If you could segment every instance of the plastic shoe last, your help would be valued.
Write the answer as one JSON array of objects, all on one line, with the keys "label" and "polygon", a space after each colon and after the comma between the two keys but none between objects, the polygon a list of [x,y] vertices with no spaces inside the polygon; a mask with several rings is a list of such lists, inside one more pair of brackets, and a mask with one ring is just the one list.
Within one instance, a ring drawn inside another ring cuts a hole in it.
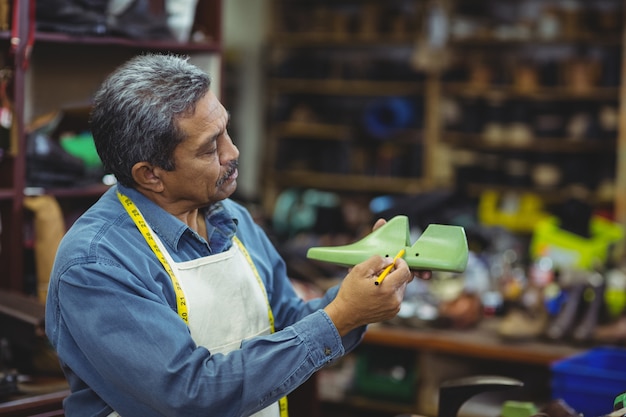
[{"label": "plastic shoe last", "polygon": [[338,246],[320,247],[313,247],[308,250],[307,258],[349,267],[353,266],[366,260],[372,256],[393,257],[403,249],[405,250],[404,259],[412,270],[423,270],[457,272],[463,272],[467,266],[468,258],[468,246],[464,228],[459,226],[435,224],[430,224],[412,246],[411,244],[408,216],[396,216],[364,238],[352,244]]}]

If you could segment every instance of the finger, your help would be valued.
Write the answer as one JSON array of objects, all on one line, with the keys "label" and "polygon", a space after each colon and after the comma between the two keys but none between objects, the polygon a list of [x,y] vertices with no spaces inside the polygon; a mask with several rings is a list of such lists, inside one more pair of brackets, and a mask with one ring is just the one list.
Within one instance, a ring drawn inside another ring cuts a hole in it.
[{"label": "finger", "polygon": [[392,281],[396,281],[397,285],[401,285],[405,284],[409,282],[413,279],[413,275],[408,266],[408,265],[404,259],[400,258],[400,259],[396,260],[395,265],[391,272],[389,273],[388,278]]},{"label": "finger", "polygon": [[368,278],[372,277],[376,277],[388,266],[393,262],[393,259],[388,257],[382,257],[378,255],[374,255],[366,260],[354,266],[352,269],[356,274],[367,277]]},{"label": "finger", "polygon": [[413,271],[412,271],[415,278],[421,279],[424,280],[430,280],[432,277],[432,271],[428,270],[415,270]]},{"label": "finger", "polygon": [[386,220],[383,218],[379,218],[375,223],[373,227],[373,231],[376,230],[385,224],[386,224]]}]

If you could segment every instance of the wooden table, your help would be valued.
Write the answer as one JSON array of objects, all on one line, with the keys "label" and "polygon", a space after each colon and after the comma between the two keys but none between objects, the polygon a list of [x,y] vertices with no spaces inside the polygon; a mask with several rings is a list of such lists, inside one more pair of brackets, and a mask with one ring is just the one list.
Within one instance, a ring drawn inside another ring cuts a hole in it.
[{"label": "wooden table", "polygon": [[532,340],[516,342],[508,342],[499,337],[496,330],[500,320],[494,319],[483,320],[477,328],[465,330],[458,330],[427,328],[414,329],[384,325],[376,325],[369,328],[364,338],[364,343],[384,346],[458,355],[476,358],[499,360],[548,366],[555,361],[582,352],[583,348],[561,343],[551,343],[538,340]]}]

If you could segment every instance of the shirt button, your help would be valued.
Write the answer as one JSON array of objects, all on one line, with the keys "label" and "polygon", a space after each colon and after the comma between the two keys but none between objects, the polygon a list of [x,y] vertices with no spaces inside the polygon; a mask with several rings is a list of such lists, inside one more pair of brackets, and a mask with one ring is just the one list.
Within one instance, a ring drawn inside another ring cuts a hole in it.
[{"label": "shirt button", "polygon": [[324,354],[327,356],[330,356],[332,354],[332,350],[328,347],[327,346],[324,350]]}]

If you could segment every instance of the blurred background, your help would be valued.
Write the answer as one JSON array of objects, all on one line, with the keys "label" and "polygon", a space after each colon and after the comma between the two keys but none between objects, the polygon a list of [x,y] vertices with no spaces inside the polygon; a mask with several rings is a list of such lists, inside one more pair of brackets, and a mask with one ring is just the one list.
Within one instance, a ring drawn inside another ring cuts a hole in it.
[{"label": "blurred background", "polygon": [[[402,411],[435,415],[438,383],[451,377],[492,371],[526,380],[525,391],[503,395],[539,405],[556,398],[565,399],[587,415],[601,415],[622,388],[605,386],[607,379],[593,380],[620,361],[615,351],[594,350],[609,346],[621,350],[626,336],[621,328],[625,282],[623,253],[624,187],[621,135],[624,7],[622,1],[404,1],[266,1],[263,22],[250,25],[259,35],[245,37],[240,25],[232,25],[241,44],[230,44],[226,23],[227,101],[235,116],[233,136],[242,143],[240,198],[254,208],[286,258],[291,276],[305,295],[315,295],[342,277],[346,270],[306,258],[308,247],[340,245],[364,236],[378,217],[409,216],[414,241],[431,222],[464,226],[471,258],[463,274],[436,273],[431,283],[413,282],[397,319],[371,331],[364,346],[338,366],[318,376],[322,415],[390,415]],[[577,375],[569,362],[556,368],[556,360],[584,353],[591,356],[590,374]],[[505,398],[495,396],[496,411],[469,406],[466,415],[515,415],[500,406]],[[595,388],[605,394],[604,405],[593,405]],[[608,358],[606,368],[593,362]]]},{"label": "blurred background", "polygon": [[214,89],[232,116],[229,132],[241,152],[236,199],[248,207],[284,257],[295,287],[304,298],[318,296],[345,276],[346,268],[307,258],[309,247],[342,245],[365,237],[378,218],[409,217],[409,238],[415,243],[430,223],[463,227],[470,258],[464,273],[435,272],[431,281],[412,281],[397,318],[370,328],[360,348],[318,374],[289,398],[295,417],[393,417],[403,414],[436,415],[440,383],[471,375],[496,374],[524,381],[524,388],[478,396],[461,409],[461,416],[528,417],[560,404],[568,415],[601,416],[612,411],[614,398],[626,390],[626,262],[623,237],[626,224],[626,87],[624,80],[624,2],[620,0],[23,0],[0,2],[0,363],[0,415],[35,415],[34,403],[57,409],[66,387],[41,331],[47,279],[58,241],[67,227],[115,181],[104,171],[94,150],[87,123],[91,96],[106,74],[132,55],[152,51],[184,54],[212,75]]}]

